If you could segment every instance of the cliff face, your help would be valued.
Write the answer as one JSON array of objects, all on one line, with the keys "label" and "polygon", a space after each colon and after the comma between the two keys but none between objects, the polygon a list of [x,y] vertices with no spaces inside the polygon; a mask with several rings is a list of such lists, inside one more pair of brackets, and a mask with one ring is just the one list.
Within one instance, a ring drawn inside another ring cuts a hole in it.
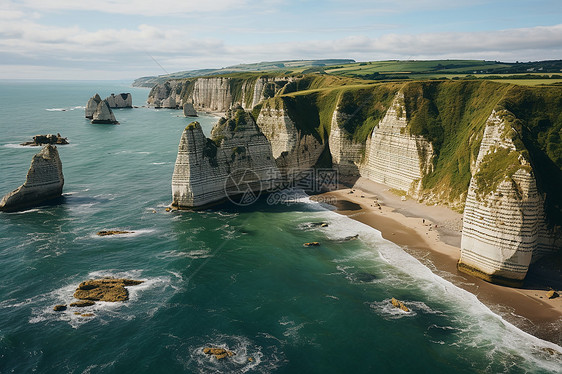
[{"label": "cliff face", "polygon": [[355,176],[359,174],[359,169],[362,165],[365,153],[366,146],[365,142],[354,141],[351,135],[345,130],[343,125],[350,120],[351,115],[334,110],[332,117],[328,142],[334,168],[338,170],[338,173],[343,176]]},{"label": "cliff face", "polygon": [[45,145],[40,152],[34,155],[24,184],[10,193],[4,196],[0,202],[0,211],[14,211],[21,210],[38,205],[44,202],[61,196],[64,183],[64,179],[62,171],[62,164],[56,146]]},{"label": "cliff face", "polygon": [[105,99],[107,101],[110,108],[131,108],[132,106],[132,95],[129,93],[121,93],[117,95],[114,95],[113,93]]},{"label": "cliff face", "polygon": [[399,92],[384,117],[374,129],[366,145],[366,157],[361,169],[361,175],[376,182],[388,185],[393,188],[408,192],[412,196],[417,197],[422,189],[422,178],[432,171],[432,159],[434,155],[432,145],[422,136],[410,135],[406,128],[408,124],[403,92]]},{"label": "cliff face", "polygon": [[188,125],[182,134],[172,180],[173,206],[180,208],[197,208],[229,199],[238,204],[245,205],[252,204],[262,190],[273,189],[280,176],[272,154],[270,145],[249,114],[240,107],[227,112],[226,118],[222,118],[212,131],[212,140],[205,137],[199,124],[195,122]]},{"label": "cliff face", "polygon": [[147,101],[147,105],[156,108],[168,108],[175,109],[183,106],[181,95],[182,89],[184,89],[186,82],[178,80],[169,80],[162,84],[155,85],[150,92]]},{"label": "cliff face", "polygon": [[458,264],[459,270],[474,274],[487,280],[502,283],[517,284],[524,279],[531,262],[547,252],[555,250],[555,238],[546,226],[544,207],[544,201],[538,190],[534,171],[528,159],[528,153],[516,147],[514,142],[519,136],[513,127],[509,124],[513,119],[514,115],[504,110],[500,112],[494,111],[487,120],[474,174],[471,180],[464,212],[461,248],[461,257]]},{"label": "cliff face", "polygon": [[[324,149],[324,145],[311,134],[304,134],[296,125],[289,115],[289,110],[285,105],[283,100],[271,100],[264,103],[257,120],[258,126],[271,145],[273,157],[274,157],[278,167],[285,173],[293,169],[293,171],[312,168],[317,162]],[[302,124],[298,127],[302,128]]]},{"label": "cliff face", "polygon": [[158,108],[182,108],[185,103],[192,103],[195,109],[199,111],[216,112],[225,112],[234,105],[239,105],[246,109],[251,109],[262,101],[279,93],[285,85],[295,80],[295,77],[263,77],[240,78],[232,77],[210,77],[187,80],[170,80],[152,87],[146,104]]}]

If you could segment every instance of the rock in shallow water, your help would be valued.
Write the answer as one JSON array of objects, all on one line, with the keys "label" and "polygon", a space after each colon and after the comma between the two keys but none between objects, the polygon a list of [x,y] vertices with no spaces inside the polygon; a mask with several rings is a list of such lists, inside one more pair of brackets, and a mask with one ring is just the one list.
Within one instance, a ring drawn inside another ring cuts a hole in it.
[{"label": "rock in shallow water", "polygon": [[406,312],[408,312],[410,311],[409,308],[406,307],[404,303],[392,297],[391,302],[393,306],[402,310]]},{"label": "rock in shallow water", "polygon": [[134,233],[130,231],[111,230],[107,230],[105,231],[100,231],[96,234],[99,236],[109,236],[114,235],[125,234]]},{"label": "rock in shallow water", "polygon": [[84,307],[91,306],[95,304],[95,302],[90,300],[81,300],[83,301],[74,302],[69,305],[72,307]]},{"label": "rock in shallow water", "polygon": [[137,285],[143,283],[143,281],[125,279],[103,278],[105,279],[89,280],[81,283],[75,292],[74,297],[81,300],[94,301],[104,301],[109,302],[126,301],[129,297],[129,293],[125,287]]},{"label": "rock in shallow water", "polygon": [[235,353],[231,351],[227,350],[223,348],[213,348],[207,347],[203,349],[203,353],[207,354],[208,355],[214,355],[216,359],[220,360],[227,357],[231,357],[235,355]]},{"label": "rock in shallow water", "polygon": [[26,146],[38,146],[48,144],[53,144],[64,145],[69,144],[67,138],[63,138],[60,134],[55,135],[53,134],[49,134],[45,135],[37,135],[33,137],[33,141],[25,142],[19,145]]},{"label": "rock in shallow water", "polygon": [[53,309],[55,311],[63,311],[67,309],[67,305],[65,304],[58,304],[60,305],[55,305]]}]

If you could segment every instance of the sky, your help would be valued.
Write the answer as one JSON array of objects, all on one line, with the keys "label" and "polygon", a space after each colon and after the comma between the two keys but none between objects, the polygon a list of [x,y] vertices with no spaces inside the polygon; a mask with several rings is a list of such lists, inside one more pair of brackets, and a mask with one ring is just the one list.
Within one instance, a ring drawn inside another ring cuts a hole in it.
[{"label": "sky", "polygon": [[0,79],[46,79],[101,80],[127,79],[204,68],[219,68],[237,64],[279,60],[339,58],[353,59],[357,61],[431,59],[480,59],[509,62],[562,59],[562,2],[558,0],[510,0],[506,1],[454,0],[300,0],[95,0],[0,0]]}]

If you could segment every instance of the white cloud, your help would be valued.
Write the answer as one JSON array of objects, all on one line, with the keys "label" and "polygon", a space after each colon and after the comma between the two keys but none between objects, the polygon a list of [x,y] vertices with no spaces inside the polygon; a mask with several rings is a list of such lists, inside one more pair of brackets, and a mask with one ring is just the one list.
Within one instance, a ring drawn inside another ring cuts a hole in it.
[{"label": "white cloud", "polygon": [[258,5],[262,2],[246,0],[212,0],[210,1],[190,0],[97,0],[94,2],[75,0],[21,0],[20,2],[29,9],[33,9],[41,11],[67,11],[71,10],[88,11],[96,11],[107,13],[130,15],[158,16],[167,15],[176,15],[179,13],[200,13],[220,11],[227,11],[233,9],[242,9],[251,5]]},{"label": "white cloud", "polygon": [[[75,77],[89,69],[96,70],[99,78],[104,78],[103,71],[107,71],[107,77],[123,74],[123,78],[163,73],[155,60],[168,72],[193,69],[221,67],[243,62],[291,59],[320,58],[353,58],[359,60],[427,58],[463,58],[520,61],[559,58],[562,54],[562,25],[544,26],[485,32],[458,32],[454,33],[386,34],[376,38],[358,35],[332,40],[301,40],[294,42],[247,44],[228,43],[216,38],[198,38],[188,33],[189,25],[183,28],[142,24],[134,28],[119,28],[90,31],[77,26],[61,26],[43,25],[37,20],[19,19],[0,22],[0,59],[5,65],[0,64],[0,79],[13,77],[6,65],[20,65],[19,75],[24,78],[27,71],[35,77],[39,66],[44,65],[50,77],[58,68],[63,76],[65,71],[72,70]],[[85,73],[85,79],[92,75]]]}]

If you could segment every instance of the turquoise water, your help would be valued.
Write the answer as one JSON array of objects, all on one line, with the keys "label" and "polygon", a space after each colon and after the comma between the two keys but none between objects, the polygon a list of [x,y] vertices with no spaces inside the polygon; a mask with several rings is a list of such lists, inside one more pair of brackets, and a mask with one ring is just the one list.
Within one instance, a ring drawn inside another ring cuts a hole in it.
[{"label": "turquoise water", "polygon": [[[171,176],[181,133],[188,121],[178,111],[141,108],[114,110],[120,125],[91,125],[83,116],[83,106],[94,93],[132,92],[134,105],[143,105],[149,91],[117,82],[0,82],[0,195],[8,192],[23,183],[32,155],[40,149],[17,146],[37,134],[61,132],[72,144],[58,147],[65,171],[64,203],[18,213],[0,214],[0,373],[245,373],[498,372],[521,373],[559,372],[562,361],[543,350],[562,348],[532,337],[501,320],[471,295],[436,276],[394,244],[383,240],[377,231],[328,210],[300,195],[298,204],[270,206],[264,200],[243,209],[230,206],[199,212],[166,213],[171,196]],[[130,287],[131,299],[124,303],[99,303],[82,311],[94,317],[75,316],[71,307],[66,312],[53,312],[53,305],[73,302],[72,292],[82,280],[101,276],[129,277],[146,281],[140,286]],[[202,354],[203,346],[218,345],[237,352],[233,359],[218,361]],[[117,237],[97,237],[95,232],[107,229],[131,230],[136,233]],[[412,310],[408,314],[390,306],[391,296],[404,301]],[[217,118],[203,115],[199,119],[207,135]],[[304,248],[302,242],[320,241],[321,247]],[[342,241],[346,236],[359,234],[360,240]],[[325,229],[313,224],[328,221]]]}]

